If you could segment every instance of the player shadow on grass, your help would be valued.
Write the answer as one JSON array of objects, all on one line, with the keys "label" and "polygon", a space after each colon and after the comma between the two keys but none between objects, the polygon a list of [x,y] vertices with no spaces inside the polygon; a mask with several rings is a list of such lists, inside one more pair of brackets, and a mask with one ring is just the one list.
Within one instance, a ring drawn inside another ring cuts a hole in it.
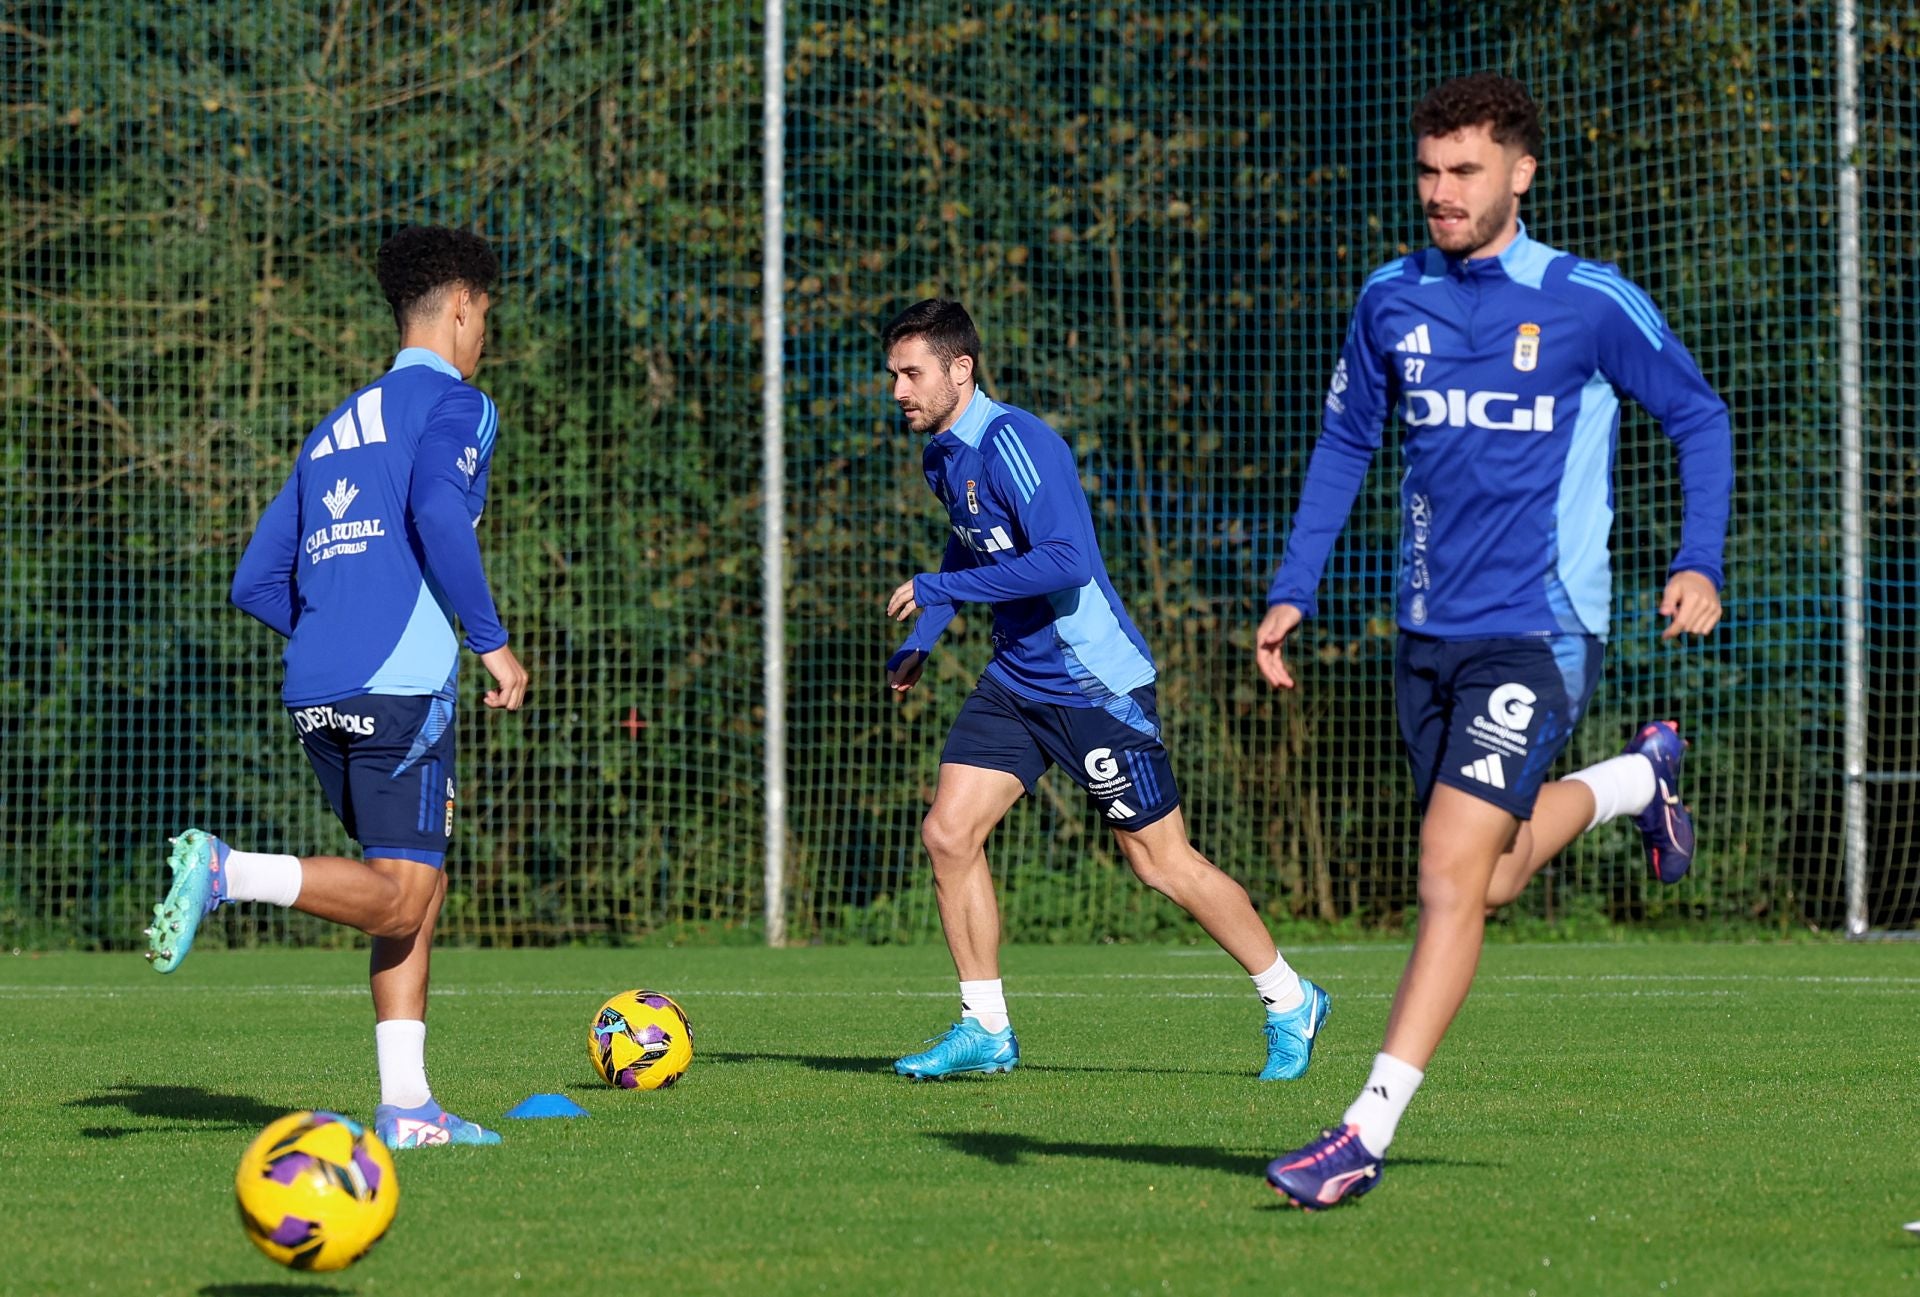
[{"label": "player shadow on grass", "polygon": [[[705,1064],[775,1062],[796,1063],[814,1070],[847,1073],[891,1072],[892,1059],[721,1051],[702,1051],[696,1056]],[[568,1090],[578,1093],[601,1093],[608,1088],[603,1082],[578,1082],[567,1086]]]},{"label": "player shadow on grass", "polygon": [[254,1097],[217,1093],[189,1086],[124,1084],[111,1087],[105,1092],[68,1101],[65,1106],[77,1108],[118,1108],[135,1117],[194,1123],[189,1126],[84,1126],[79,1133],[89,1139],[112,1139],[161,1131],[191,1129],[255,1129],[285,1115],[286,1109],[267,1106]]},{"label": "player shadow on grass", "polygon": [[[700,1055],[703,1059],[727,1063],[785,1062],[798,1064],[813,1070],[846,1073],[877,1073],[893,1075],[893,1056],[873,1057],[829,1056],[789,1053],[708,1051]],[[1170,1069],[1163,1067],[1129,1066],[1087,1066],[1056,1064],[1021,1064],[1021,1072],[1126,1073],[1166,1074]],[[1193,1068],[1172,1069],[1180,1074],[1241,1076],[1245,1070]],[[991,1081],[986,1077],[967,1077],[968,1081]]]},{"label": "player shadow on grass", "polygon": [[709,1061],[723,1063],[795,1063],[816,1071],[851,1073],[865,1073],[879,1071],[891,1072],[893,1058],[811,1055],[807,1054],[717,1051],[707,1051],[700,1056]]},{"label": "player shadow on grass", "polygon": [[[1272,1155],[1251,1155],[1217,1147],[1144,1144],[1092,1143],[1047,1140],[1010,1132],[925,1132],[929,1138],[939,1140],[955,1151],[987,1160],[1001,1166],[1018,1166],[1029,1156],[1062,1156],[1108,1160],[1137,1164],[1172,1166],[1227,1173],[1237,1177],[1262,1176]],[[1419,1158],[1391,1158],[1391,1167],[1434,1166],[1452,1168],[1491,1169],[1501,1164],[1474,1160]]]}]

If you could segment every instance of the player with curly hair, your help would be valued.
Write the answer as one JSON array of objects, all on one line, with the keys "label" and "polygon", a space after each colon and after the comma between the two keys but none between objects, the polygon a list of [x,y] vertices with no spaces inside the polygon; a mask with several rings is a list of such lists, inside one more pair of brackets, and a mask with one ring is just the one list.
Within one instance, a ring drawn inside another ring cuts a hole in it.
[{"label": "player with curly hair", "polygon": [[1325,402],[1322,428],[1256,646],[1259,670],[1274,688],[1295,687],[1282,650],[1304,617],[1392,410],[1400,414],[1405,461],[1395,696],[1421,810],[1418,933],[1370,1077],[1336,1130],[1270,1164],[1268,1182],[1299,1206],[1324,1207],[1373,1188],[1399,1121],[1474,979],[1488,909],[1515,900],[1533,874],[1581,834],[1621,814],[1635,817],[1654,878],[1670,884],[1688,872],[1695,842],[1691,818],[1676,789],[1684,745],[1673,722],[1643,724],[1622,755],[1548,784],[1546,771],[1566,745],[1597,683],[1610,617],[1611,480],[1622,392],[1652,412],[1677,448],[1684,509],[1683,536],[1660,603],[1668,637],[1708,634],[1717,624],[1732,474],[1729,413],[1647,295],[1613,268],[1535,242],[1518,218],[1543,150],[1538,107],[1517,80],[1485,73],[1446,82],[1414,112],[1418,193],[1433,247],[1383,265],[1365,282]]},{"label": "player with curly hair", "polygon": [[174,971],[189,952],[202,919],[223,904],[249,900],[284,906],[359,929],[373,938],[370,974],[381,1091],[375,1130],[391,1148],[498,1143],[499,1135],[441,1109],[427,1083],[424,1060],[426,991],[432,935],[447,890],[443,866],[454,823],[458,623],[495,684],[483,697],[487,707],[518,711],[528,683],[495,609],[476,538],[498,434],[493,401],[469,383],[482,355],[498,260],[484,238],[455,229],[409,226],[394,233],[378,250],[378,278],[400,331],[400,349],[389,371],[342,401],[306,436],[285,485],[261,518],[232,579],[232,603],[287,638],[282,697],[299,740],[337,818],[364,850],[364,859],[245,852],[198,828],[173,839],[171,885],[149,931],[149,959],[162,974]]}]

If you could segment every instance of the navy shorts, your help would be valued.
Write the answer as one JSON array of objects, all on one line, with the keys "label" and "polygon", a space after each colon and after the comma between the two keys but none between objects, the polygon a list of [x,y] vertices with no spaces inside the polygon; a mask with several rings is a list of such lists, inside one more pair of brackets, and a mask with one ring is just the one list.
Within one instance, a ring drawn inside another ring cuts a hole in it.
[{"label": "navy shorts", "polygon": [[1179,807],[1179,795],[1166,749],[1161,741],[1153,685],[1144,686],[1104,707],[1078,707],[1032,701],[989,674],[983,676],[956,718],[942,753],[942,763],[1004,771],[1018,777],[1029,794],[1049,765],[1059,764],[1088,795],[1112,829],[1137,831],[1161,819]]},{"label": "navy shorts", "polygon": [[1593,636],[1571,635],[1448,641],[1402,632],[1396,650],[1395,702],[1419,804],[1423,812],[1437,783],[1457,788],[1526,820],[1531,818],[1534,802],[1551,765],[1565,747],[1598,682],[1605,642]]},{"label": "navy shorts", "polygon": [[364,695],[326,704],[288,709],[305,752],[341,824],[369,858],[403,859],[441,867],[452,832],[456,797],[454,775],[455,735],[453,702],[430,696]]}]

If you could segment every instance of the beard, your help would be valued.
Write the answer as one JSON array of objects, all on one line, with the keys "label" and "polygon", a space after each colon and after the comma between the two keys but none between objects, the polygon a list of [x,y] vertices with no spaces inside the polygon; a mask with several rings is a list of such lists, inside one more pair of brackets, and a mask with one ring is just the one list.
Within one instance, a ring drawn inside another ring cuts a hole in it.
[{"label": "beard", "polygon": [[[1504,201],[1494,204],[1469,221],[1465,229],[1444,233],[1429,228],[1435,246],[1448,255],[1457,258],[1470,256],[1499,237],[1511,222],[1517,207],[1517,199],[1509,195]],[[1434,213],[1430,208],[1427,214],[1430,221]]]},{"label": "beard", "polygon": [[918,433],[930,432],[942,426],[958,405],[958,386],[949,382],[944,391],[930,394],[919,401],[918,408],[911,410],[903,410],[909,429]]}]

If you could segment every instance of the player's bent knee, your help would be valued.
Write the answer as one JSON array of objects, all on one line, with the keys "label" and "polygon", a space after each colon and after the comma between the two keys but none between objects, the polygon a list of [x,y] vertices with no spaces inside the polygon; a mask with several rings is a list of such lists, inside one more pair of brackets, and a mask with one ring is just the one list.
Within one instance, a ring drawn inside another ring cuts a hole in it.
[{"label": "player's bent knee", "polygon": [[427,924],[443,894],[444,877],[437,868],[417,862],[369,858],[368,864],[392,885],[374,921],[364,929],[371,936],[388,939],[404,939],[414,936]]},{"label": "player's bent knee", "polygon": [[1211,883],[1237,888],[1238,884],[1185,842],[1180,842],[1177,850],[1149,851],[1138,840],[1120,836],[1122,850],[1132,871],[1140,882],[1155,891],[1179,901]]},{"label": "player's bent knee", "polygon": [[1421,865],[1418,892],[1422,912],[1467,911],[1482,912],[1489,903],[1488,891],[1484,880],[1477,875],[1468,877],[1470,871],[1431,868],[1424,859]]},{"label": "player's bent knee", "polygon": [[970,859],[977,853],[983,839],[969,826],[935,814],[930,814],[922,821],[921,834],[923,844],[936,866],[948,863],[959,863]]}]

